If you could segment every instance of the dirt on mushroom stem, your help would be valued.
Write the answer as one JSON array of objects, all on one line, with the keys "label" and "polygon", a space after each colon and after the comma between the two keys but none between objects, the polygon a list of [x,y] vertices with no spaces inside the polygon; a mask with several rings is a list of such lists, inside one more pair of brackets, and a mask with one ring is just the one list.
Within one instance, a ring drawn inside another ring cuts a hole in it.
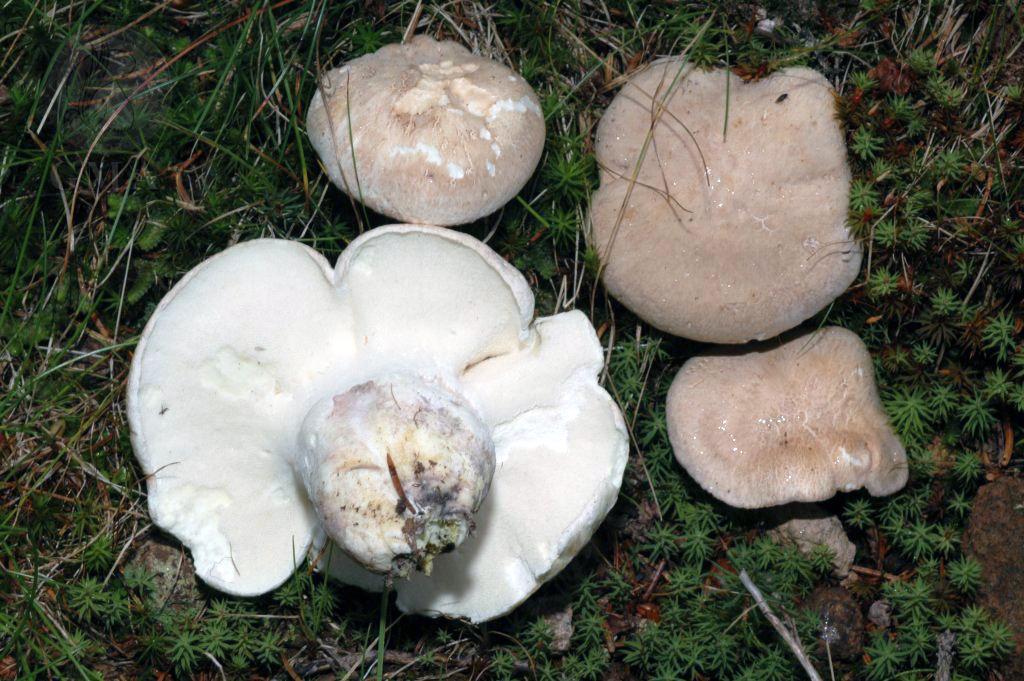
[{"label": "dirt on mushroom stem", "polygon": [[364,382],[318,403],[306,418],[300,435],[303,451],[298,460],[300,473],[327,534],[343,550],[368,570],[401,578],[417,569],[429,575],[434,557],[457,547],[474,529],[473,516],[487,494],[495,467],[494,448],[487,429],[470,405],[438,383],[408,376],[395,376]]}]

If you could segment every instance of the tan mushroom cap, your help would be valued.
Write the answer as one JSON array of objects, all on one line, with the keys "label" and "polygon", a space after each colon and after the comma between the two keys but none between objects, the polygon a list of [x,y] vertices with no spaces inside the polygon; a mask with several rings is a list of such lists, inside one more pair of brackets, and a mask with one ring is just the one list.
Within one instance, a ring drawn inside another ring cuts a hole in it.
[{"label": "tan mushroom cap", "polygon": [[705,490],[733,507],[760,508],[794,502],[822,501],[839,492],[865,487],[874,496],[888,495],[904,487],[908,474],[905,450],[889,425],[875,387],[871,357],[856,334],[838,327],[830,327],[782,342],[765,343],[741,354],[732,349],[693,358],[686,362],[673,381],[667,400],[668,433],[677,459]]},{"label": "tan mushroom cap", "polygon": [[470,222],[492,213],[514,197],[533,173],[542,152],[546,126],[538,99],[528,82],[503,65],[473,54],[457,43],[418,36],[406,43],[387,45],[376,52],[351,61],[325,75],[308,111],[307,132],[333,183],[374,210],[406,222],[446,226]]},{"label": "tan mushroom cap", "polygon": [[[695,71],[679,59],[664,59],[633,75],[604,113],[597,131],[596,154],[601,170],[601,185],[592,198],[591,216],[594,242],[605,266],[603,278],[608,291],[641,317],[666,332],[706,342],[739,343],[773,337],[812,316],[844,291],[858,274],[862,251],[845,227],[850,179],[843,134],[835,118],[834,91],[822,75],[805,68],[788,68],[758,82],[745,83],[725,70]],[[649,139],[656,102],[666,102]]]}]

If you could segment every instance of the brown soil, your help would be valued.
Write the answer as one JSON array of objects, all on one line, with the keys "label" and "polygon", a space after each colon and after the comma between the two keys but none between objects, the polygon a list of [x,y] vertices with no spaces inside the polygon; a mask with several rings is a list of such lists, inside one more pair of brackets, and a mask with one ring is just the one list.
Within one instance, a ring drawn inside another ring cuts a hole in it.
[{"label": "brown soil", "polygon": [[1003,671],[1005,680],[1024,680],[1024,587],[1024,480],[1005,477],[982,487],[977,495],[963,541],[965,551],[982,565],[983,573],[979,601],[996,616],[1006,623],[1015,634],[1016,651]]}]

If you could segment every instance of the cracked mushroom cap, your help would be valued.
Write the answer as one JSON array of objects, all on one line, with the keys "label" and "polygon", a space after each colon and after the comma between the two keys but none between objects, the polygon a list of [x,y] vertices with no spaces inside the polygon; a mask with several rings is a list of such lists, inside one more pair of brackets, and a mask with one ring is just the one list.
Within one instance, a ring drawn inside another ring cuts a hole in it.
[{"label": "cracked mushroom cap", "polygon": [[864,487],[874,496],[893,494],[906,484],[908,472],[905,450],[891,428],[876,391],[870,354],[856,334],[838,327],[830,327],[785,341],[761,344],[743,353],[724,348],[720,354],[706,354],[687,361],[674,379],[667,398],[668,431],[677,460],[706,491],[735,508],[761,508],[793,502],[809,502],[830,499],[837,491],[850,491]]},{"label": "cracked mushroom cap", "polygon": [[815,314],[845,290],[858,274],[862,251],[845,226],[850,178],[843,133],[835,119],[834,91],[822,75],[805,68],[787,68],[759,82],[745,83],[726,70],[696,71],[679,59],[664,59],[633,75],[608,107],[598,126],[596,148],[602,183],[591,199],[592,237],[604,264],[603,281],[610,292],[639,316],[665,332],[705,342],[736,343],[773,337]]},{"label": "cracked mushroom cap", "polygon": [[[333,269],[318,252],[291,240],[256,240],[235,245],[195,267],[165,296],[147,325],[135,353],[128,388],[128,414],[134,450],[146,474],[152,520],[191,548],[198,576],[215,588],[238,596],[267,593],[289,577],[313,545],[321,565],[347,559],[343,580],[372,587],[380,576],[363,566],[379,567],[359,551],[403,541],[393,522],[412,521],[437,491],[419,487],[435,471],[433,458],[404,462],[402,450],[388,450],[386,467],[375,449],[373,429],[389,428],[406,403],[420,404],[400,436],[451,466],[462,466],[466,441],[482,453],[470,500],[454,499],[464,487],[445,497],[475,509],[474,527],[453,552],[435,557],[431,574],[395,580],[399,605],[406,610],[484,620],[507,613],[563,567],[587,541],[616,500],[627,456],[627,436],[619,409],[597,382],[603,358],[592,324],[576,310],[532,322],[533,298],[524,277],[481,242],[448,229],[396,224],[369,231],[348,246]],[[375,513],[387,513],[378,532],[356,536],[347,553],[324,536],[352,518],[331,513],[362,496],[371,485]],[[329,488],[352,496],[330,504],[319,498],[326,475],[314,474],[323,461],[356,474]],[[374,408],[380,394],[391,411]],[[464,439],[456,441],[440,436],[453,431]],[[456,458],[447,457],[453,442],[459,445]]]},{"label": "cracked mushroom cap", "polygon": [[514,197],[532,174],[541,156],[545,134],[544,118],[535,92],[523,78],[501,64],[473,54],[453,41],[438,42],[426,36],[417,36],[407,43],[387,45],[376,52],[351,61],[327,73],[311,103],[307,121],[307,133],[333,183],[374,210],[403,221],[446,226],[467,223],[491,214]]}]

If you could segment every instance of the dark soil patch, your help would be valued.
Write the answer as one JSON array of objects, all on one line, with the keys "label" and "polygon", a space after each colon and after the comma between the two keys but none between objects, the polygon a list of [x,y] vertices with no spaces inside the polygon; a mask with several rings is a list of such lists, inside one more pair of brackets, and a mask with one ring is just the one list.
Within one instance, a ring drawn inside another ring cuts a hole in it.
[{"label": "dark soil patch", "polygon": [[808,598],[805,606],[817,614],[821,623],[815,652],[823,658],[831,654],[832,659],[849,660],[853,659],[863,651],[864,618],[856,601],[851,593],[844,588],[834,587],[818,587]]},{"label": "dark soil patch", "polygon": [[1015,636],[1016,654],[1011,656],[1004,673],[1006,679],[1024,679],[1024,554],[1024,480],[1004,477],[981,488],[978,493],[964,537],[964,550],[982,565],[982,582],[979,597],[981,603],[1010,627]]}]

